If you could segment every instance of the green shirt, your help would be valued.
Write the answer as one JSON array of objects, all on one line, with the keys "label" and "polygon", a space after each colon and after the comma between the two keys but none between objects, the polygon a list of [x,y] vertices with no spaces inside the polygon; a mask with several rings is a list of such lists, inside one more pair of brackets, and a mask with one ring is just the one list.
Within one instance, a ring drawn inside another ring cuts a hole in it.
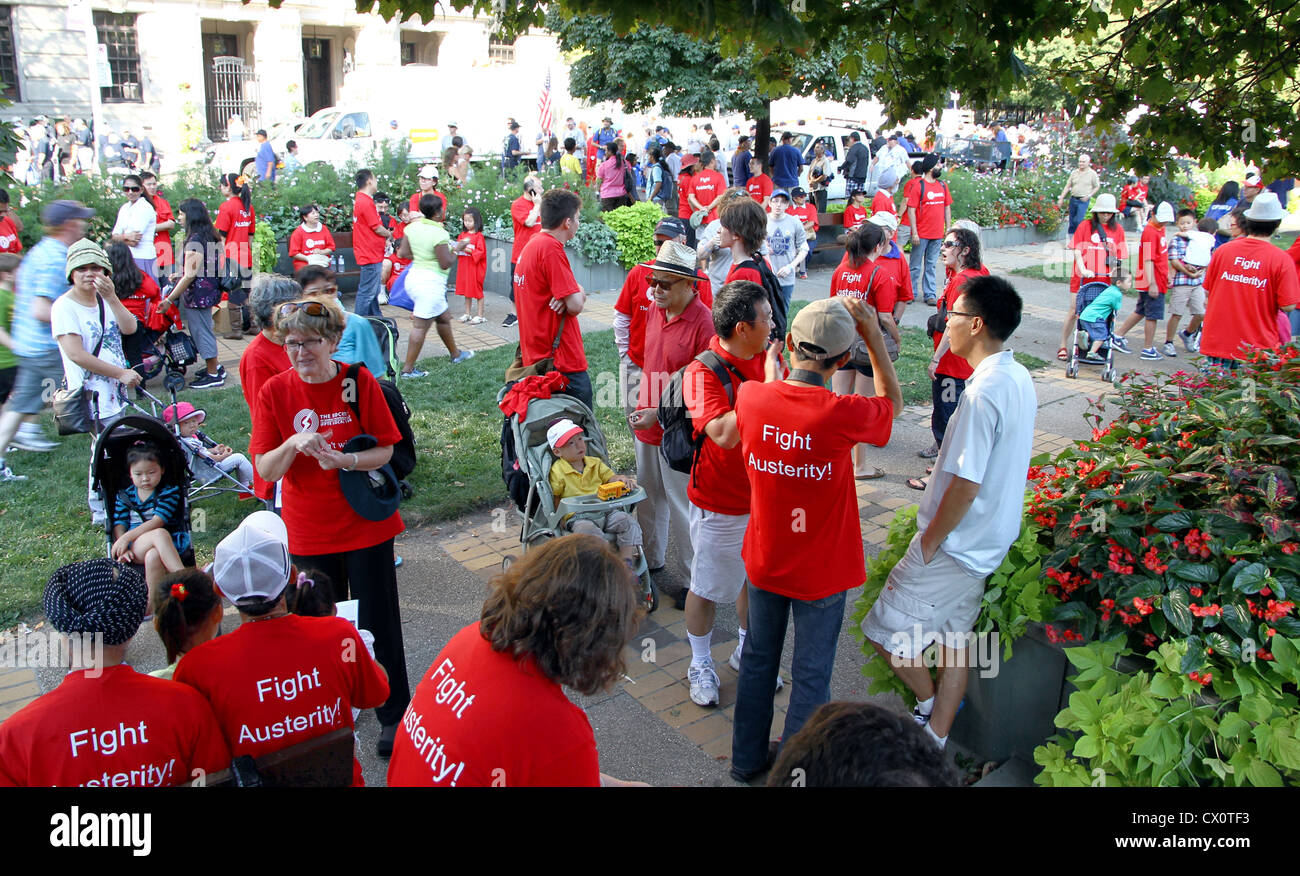
[{"label": "green shirt", "polygon": [[1086,322],[1104,320],[1121,311],[1123,298],[1121,290],[1113,284],[1108,286],[1080,313],[1080,319]]},{"label": "green shirt", "polygon": [[[14,295],[12,288],[0,287],[0,328],[7,333],[11,332],[13,319]],[[17,359],[11,348],[0,343],[0,369],[16,367]]]},{"label": "green shirt", "polygon": [[405,236],[409,243],[412,255],[411,269],[420,268],[435,271],[445,279],[449,272],[439,265],[435,252],[437,245],[450,243],[450,235],[441,224],[426,218],[422,218],[406,226]]}]

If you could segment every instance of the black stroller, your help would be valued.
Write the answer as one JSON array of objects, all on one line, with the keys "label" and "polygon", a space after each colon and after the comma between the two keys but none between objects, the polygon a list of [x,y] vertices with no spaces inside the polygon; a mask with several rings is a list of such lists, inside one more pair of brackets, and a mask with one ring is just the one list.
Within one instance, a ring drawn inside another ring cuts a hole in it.
[{"label": "black stroller", "polygon": [[[1082,313],[1108,287],[1108,283],[1094,282],[1082,285],[1077,293],[1076,320],[1076,329],[1066,369],[1066,376],[1073,379],[1077,377],[1080,363],[1087,364],[1095,364],[1083,358],[1091,348],[1091,339],[1087,332],[1081,317]],[[1106,319],[1107,338],[1103,341],[1099,352],[1104,358],[1103,370],[1101,374],[1101,379],[1110,383],[1115,378],[1114,353],[1110,339],[1114,331],[1114,313]]]}]

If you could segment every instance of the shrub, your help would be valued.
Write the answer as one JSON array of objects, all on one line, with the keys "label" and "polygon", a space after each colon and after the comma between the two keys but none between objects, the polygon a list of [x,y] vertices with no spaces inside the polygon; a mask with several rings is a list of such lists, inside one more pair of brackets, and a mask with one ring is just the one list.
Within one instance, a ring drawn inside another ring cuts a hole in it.
[{"label": "shrub", "polygon": [[603,222],[616,234],[620,261],[625,269],[653,258],[655,253],[654,240],[654,228],[665,215],[659,205],[642,201],[630,206],[621,207],[603,214]]}]

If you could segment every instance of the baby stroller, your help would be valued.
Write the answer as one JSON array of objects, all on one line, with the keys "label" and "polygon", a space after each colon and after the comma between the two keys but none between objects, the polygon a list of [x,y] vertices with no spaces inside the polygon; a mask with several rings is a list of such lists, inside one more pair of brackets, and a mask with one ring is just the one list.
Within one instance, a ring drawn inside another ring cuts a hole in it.
[{"label": "baby stroller", "polygon": [[[646,498],[645,490],[639,486],[617,499],[601,500],[594,495],[563,498],[557,508],[549,483],[549,472],[556,459],[547,442],[547,428],[558,419],[567,418],[583,429],[589,455],[599,457],[608,464],[607,444],[594,415],[584,403],[570,396],[557,394],[545,399],[533,399],[524,418],[512,414],[508,419],[509,437],[513,439],[520,470],[528,480],[527,496],[520,508],[522,520],[520,539],[525,551],[547,540],[567,534],[560,523],[570,513],[621,511],[633,513],[635,506]],[[657,608],[658,596],[643,551],[638,554],[636,573],[640,583],[643,603],[649,613]],[[504,387],[498,395],[498,404],[505,396],[509,387]],[[514,558],[506,557],[502,569],[507,569]]]},{"label": "baby stroller", "polygon": [[[118,493],[132,482],[126,456],[132,445],[143,439],[158,447],[163,457],[164,475],[159,487],[176,486],[183,498],[177,520],[169,523],[167,529],[173,536],[183,532],[188,544],[191,532],[189,491],[190,477],[182,447],[169,430],[158,420],[151,417],[127,414],[111,422],[96,439],[93,460],[94,487],[109,511],[105,525],[106,541],[110,547],[114,540],[112,511]],[[179,554],[186,566],[194,566],[193,548],[191,543]]]},{"label": "baby stroller", "polygon": [[[1082,285],[1077,293],[1076,328],[1074,342],[1071,346],[1069,359],[1066,368],[1066,376],[1072,379],[1077,377],[1080,364],[1096,364],[1088,362],[1082,358],[1091,348],[1092,341],[1080,316],[1087,307],[1108,287],[1108,283],[1095,282]],[[1101,379],[1110,383],[1115,378],[1114,353],[1110,339],[1113,335],[1115,314],[1112,313],[1106,320],[1107,337],[1102,343],[1099,353],[1105,358]]]}]

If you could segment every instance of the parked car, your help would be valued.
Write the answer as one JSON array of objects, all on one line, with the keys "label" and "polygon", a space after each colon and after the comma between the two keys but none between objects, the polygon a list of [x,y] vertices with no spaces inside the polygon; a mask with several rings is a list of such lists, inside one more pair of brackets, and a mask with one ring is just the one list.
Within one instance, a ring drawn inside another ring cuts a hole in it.
[{"label": "parked car", "polygon": [[824,142],[835,175],[827,186],[827,200],[842,199],[846,197],[844,175],[838,170],[850,145],[850,133],[858,131],[869,153],[872,135],[866,126],[858,126],[851,123],[838,124],[818,122],[811,126],[771,125],[771,135],[779,140],[783,132],[789,131],[792,135],[792,144],[803,154],[804,166],[800,171],[799,186],[808,189],[808,164],[813,160],[815,143]]}]

